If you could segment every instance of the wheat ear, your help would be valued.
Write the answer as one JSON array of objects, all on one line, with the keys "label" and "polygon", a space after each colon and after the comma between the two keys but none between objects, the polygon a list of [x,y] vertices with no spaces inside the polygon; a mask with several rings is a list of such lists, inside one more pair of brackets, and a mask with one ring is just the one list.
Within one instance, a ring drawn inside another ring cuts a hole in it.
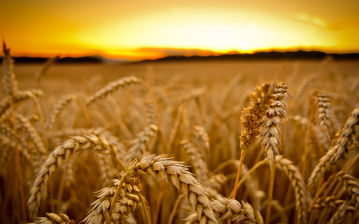
[{"label": "wheat ear", "polygon": [[26,131],[30,137],[32,141],[40,152],[41,153],[46,154],[47,150],[38,132],[37,131],[29,121],[28,119],[23,116],[19,114],[17,114],[16,117],[20,124]]},{"label": "wheat ear", "polygon": [[71,220],[70,219],[66,214],[60,214],[50,213],[46,213],[46,217],[37,217],[35,221],[27,224],[75,224],[75,222]]},{"label": "wheat ear", "polygon": [[4,120],[6,117],[6,113],[10,110],[12,106],[17,104],[30,98],[35,98],[35,97],[43,95],[43,93],[41,90],[33,89],[35,90],[18,91],[17,95],[13,97],[7,96],[3,99],[0,105],[0,120]]},{"label": "wheat ear", "polygon": [[143,158],[137,163],[135,165],[133,169],[136,172],[148,174],[155,177],[160,178],[169,179],[176,188],[184,193],[189,201],[193,209],[197,212],[198,218],[202,224],[210,223],[217,223],[214,213],[211,207],[210,201],[205,190],[191,172],[189,172],[187,167],[184,166],[182,162],[175,161],[162,155],[157,156],[155,155],[150,155]]},{"label": "wheat ear", "polygon": [[[137,208],[140,201],[141,185],[139,178],[136,176],[125,176],[123,181],[117,180],[114,181],[112,186],[101,189],[97,194],[97,199],[91,204],[91,208],[83,222],[90,224],[112,223],[113,220],[116,224],[122,218],[134,211]],[[110,208],[111,202],[114,197],[117,190],[120,185],[120,192],[115,202],[114,208],[110,215]]]},{"label": "wheat ear", "polygon": [[316,102],[319,121],[319,124],[323,129],[328,131],[330,127],[330,119],[332,115],[331,108],[331,97],[326,94],[322,92],[318,92],[315,94],[316,98],[315,100]]},{"label": "wheat ear", "polygon": [[35,181],[30,192],[30,196],[28,202],[28,206],[30,217],[36,217],[40,203],[42,194],[45,194],[48,180],[51,175],[57,168],[61,166],[64,161],[65,160],[74,153],[78,152],[82,150],[87,150],[106,151],[109,149],[109,145],[107,141],[103,136],[89,135],[83,136],[76,136],[72,137],[68,140],[54,149],[41,167],[39,172],[36,177]]},{"label": "wheat ear", "polygon": [[[234,199],[226,198],[219,196],[218,195],[217,199],[212,201],[211,204],[216,215],[217,219],[223,223],[227,220],[230,220],[235,223],[260,223],[260,219],[257,218],[255,213],[253,209],[249,203],[245,202],[240,202]],[[196,213],[194,213],[186,218],[186,224],[194,223],[198,223],[198,217]]]},{"label": "wheat ear", "polygon": [[345,173],[342,170],[335,175],[339,178],[337,179],[342,182],[344,187],[344,189],[351,197],[354,201],[356,205],[359,205],[359,183],[358,179],[350,175]]},{"label": "wheat ear", "polygon": [[339,207],[331,218],[329,222],[329,224],[339,224],[343,223],[348,212],[352,212],[355,211],[355,208],[349,204],[350,203],[346,201]]},{"label": "wheat ear", "polygon": [[17,93],[18,88],[17,87],[17,82],[15,78],[15,75],[13,71],[13,60],[10,55],[10,50],[6,45],[4,41],[3,43],[3,51],[4,55],[3,62],[3,83],[6,93],[12,97],[14,97]]},{"label": "wheat ear", "polygon": [[353,142],[355,142],[355,138],[356,134],[354,128],[358,125],[359,117],[359,107],[356,107],[353,111],[348,119],[344,125],[344,127],[337,132],[337,137],[334,142],[330,149],[320,160],[312,172],[308,181],[308,186],[313,189],[314,189],[321,175],[325,173],[329,168],[333,166],[342,158],[348,153],[349,149],[349,145]]},{"label": "wheat ear", "polygon": [[344,200],[339,199],[333,196],[327,196],[329,197],[321,198],[317,199],[313,205],[314,208],[322,209],[323,208],[335,208],[339,206],[344,203]]},{"label": "wheat ear", "polygon": [[130,148],[127,153],[128,154],[124,156],[124,160],[127,162],[131,161],[137,157],[141,157],[144,152],[145,152],[147,148],[147,144],[151,141],[150,140],[154,138],[158,131],[158,127],[156,125],[152,124],[150,125],[143,130],[145,131],[140,132],[135,140],[133,140]]},{"label": "wheat ear", "polygon": [[68,95],[62,99],[57,103],[54,106],[48,122],[46,128],[47,126],[47,130],[50,130],[55,123],[56,121],[59,117],[64,109],[75,99],[75,95]]},{"label": "wheat ear", "polygon": [[305,185],[305,183],[298,169],[290,160],[285,158],[282,156],[276,156],[275,160],[276,166],[284,172],[287,176],[294,190],[296,201],[297,224],[298,223],[306,223],[307,221],[307,216],[306,212],[308,207],[308,203],[312,200],[311,199]]},{"label": "wheat ear", "polygon": [[266,106],[270,103],[270,84],[264,84],[264,85],[258,86],[255,91],[251,95],[251,102],[249,107],[242,110],[241,121],[240,147],[241,152],[240,157],[235,183],[233,192],[232,197],[235,198],[239,185],[238,185],[244,160],[249,146],[253,141],[255,137],[260,133],[258,128],[261,120],[266,110]]},{"label": "wheat ear", "polygon": [[268,108],[264,117],[261,124],[262,147],[268,158],[270,163],[273,163],[275,156],[279,154],[279,150],[281,127],[281,119],[285,118],[287,114],[287,102],[288,98],[287,91],[287,87],[282,83],[277,85],[274,90],[272,96],[272,101]]},{"label": "wheat ear", "polygon": [[208,170],[207,165],[204,160],[203,156],[199,151],[192,143],[187,140],[183,140],[181,143],[182,147],[185,151],[187,155],[187,157],[189,161],[189,165],[193,167],[193,171],[197,178],[203,183],[208,179],[208,175],[209,171]]},{"label": "wheat ear", "polygon": [[275,155],[279,155],[279,150],[281,126],[281,119],[285,118],[287,113],[287,88],[284,83],[276,85],[271,96],[271,102],[262,121],[261,126],[262,145],[262,149],[266,154],[270,164],[270,181],[269,185],[267,205],[266,218],[266,224],[268,224],[270,219],[271,209],[271,203],[273,191],[275,175]]},{"label": "wheat ear", "polygon": [[112,82],[107,85],[98,91],[88,99],[86,105],[88,106],[100,99],[103,98],[112,93],[120,88],[123,88],[127,86],[135,84],[139,84],[143,82],[142,80],[138,78],[133,76],[128,76],[130,77],[125,77],[118,80]]}]

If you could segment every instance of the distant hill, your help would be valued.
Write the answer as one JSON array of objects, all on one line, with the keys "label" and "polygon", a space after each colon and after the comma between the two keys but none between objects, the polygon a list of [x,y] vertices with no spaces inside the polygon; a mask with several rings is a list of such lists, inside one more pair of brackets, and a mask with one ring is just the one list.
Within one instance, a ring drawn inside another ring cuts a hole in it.
[{"label": "distant hill", "polygon": [[[102,63],[103,61],[100,57],[94,56],[88,56],[84,57],[62,57],[55,62],[59,64],[76,63]],[[44,63],[50,58],[43,57],[13,57],[15,63]],[[0,59],[1,63],[2,61],[2,56]]]},{"label": "distant hill", "polygon": [[184,61],[207,60],[260,60],[293,59],[299,59],[318,60],[323,59],[327,57],[330,57],[336,60],[359,60],[359,53],[327,53],[319,51],[304,51],[301,50],[297,51],[288,51],[284,52],[274,51],[265,52],[247,53],[225,54],[213,56],[169,56],[157,59],[151,60],[144,60],[131,63],[156,62]]},{"label": "distant hill", "polygon": [[[131,64],[135,63],[156,62],[188,61],[222,60],[268,60],[287,59],[298,60],[296,59],[314,60],[318,60],[330,57],[336,60],[359,60],[359,53],[327,53],[319,51],[306,51],[300,50],[298,51],[288,51],[284,52],[278,51],[258,52],[252,53],[238,53],[226,54],[211,56],[183,56],[179,55],[173,56],[169,56],[157,59],[147,59],[138,61],[130,62],[123,60],[110,59],[105,57],[96,55],[97,56],[75,57],[63,57],[59,59],[56,63],[60,64],[75,63],[113,63],[123,63],[127,62]],[[49,59],[44,57],[14,57],[15,63],[44,63]],[[2,57],[0,57],[0,62],[2,61]]]}]

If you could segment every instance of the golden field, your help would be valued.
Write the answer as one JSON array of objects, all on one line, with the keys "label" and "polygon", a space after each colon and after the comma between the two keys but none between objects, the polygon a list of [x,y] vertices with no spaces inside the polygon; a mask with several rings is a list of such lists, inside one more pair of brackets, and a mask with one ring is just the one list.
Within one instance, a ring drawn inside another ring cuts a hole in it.
[{"label": "golden field", "polygon": [[[359,168],[358,164],[359,118],[359,61],[335,61],[331,59],[307,61],[220,61],[112,64],[55,64],[44,70],[44,65],[18,64],[12,67],[10,56],[6,54],[3,64],[0,112],[1,175],[0,180],[0,216],[3,223],[81,223],[198,223],[357,223],[359,219]],[[235,184],[238,188],[235,198],[233,192]]]}]

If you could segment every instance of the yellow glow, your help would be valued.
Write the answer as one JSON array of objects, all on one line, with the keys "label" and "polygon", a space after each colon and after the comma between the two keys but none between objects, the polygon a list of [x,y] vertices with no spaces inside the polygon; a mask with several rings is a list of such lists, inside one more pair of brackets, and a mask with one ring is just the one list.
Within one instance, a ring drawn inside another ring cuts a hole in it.
[{"label": "yellow glow", "polygon": [[[94,47],[101,46],[107,54],[112,54],[122,48],[134,48],[141,46],[163,48],[186,48],[209,49],[218,52],[225,52],[236,50],[243,52],[252,52],[259,49],[263,50],[275,48],[283,49],[297,47],[323,47],[333,45],[335,41],[330,33],[316,30],[315,27],[308,27],[300,21],[289,21],[263,14],[247,11],[243,11],[239,14],[234,11],[194,11],[178,9],[170,11],[158,13],[146,14],[134,17],[124,21],[113,22],[103,27],[99,30],[90,30],[81,37],[83,42]],[[299,28],[302,32],[297,32]]]},{"label": "yellow glow", "polygon": [[[187,7],[178,7],[179,4],[160,0],[164,6],[158,7],[145,1],[137,0],[134,3],[111,1],[110,5],[94,4],[88,4],[80,0],[76,4],[65,0],[64,5],[49,2],[46,6],[40,1],[34,0],[38,5],[33,7],[33,11],[15,8],[15,14],[9,11],[13,4],[0,5],[1,9],[8,10],[0,15],[0,30],[13,51],[14,55],[27,55],[46,56],[59,54],[65,56],[74,56],[98,54],[113,57],[136,59],[149,58],[154,58],[177,54],[186,55],[210,55],[234,51],[245,52],[252,52],[257,50],[280,49],[294,49],[298,48],[334,51],[359,51],[359,16],[347,5],[350,14],[340,16],[351,20],[335,19],[336,12],[332,10],[332,14],[314,14],[321,9],[315,7],[314,2],[306,11],[284,4],[277,8],[275,5],[254,3],[253,7],[243,7],[235,1],[229,1],[227,6],[219,4],[210,4],[204,1],[197,5],[187,3]],[[124,6],[124,10],[116,11],[115,4],[119,9]],[[144,7],[138,8],[139,3]]]}]

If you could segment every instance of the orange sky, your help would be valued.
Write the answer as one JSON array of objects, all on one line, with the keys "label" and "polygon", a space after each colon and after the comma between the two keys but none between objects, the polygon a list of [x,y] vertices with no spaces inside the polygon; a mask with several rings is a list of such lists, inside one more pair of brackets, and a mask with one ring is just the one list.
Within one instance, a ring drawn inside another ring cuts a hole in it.
[{"label": "orange sky", "polygon": [[13,55],[50,56],[58,54],[76,56],[81,55],[98,54],[116,58],[135,59],[152,58],[178,54],[190,55],[195,54],[203,55],[233,51],[248,52],[258,50],[298,48],[323,50],[333,52],[359,51],[359,0],[342,0],[338,1],[322,0],[293,0],[289,1],[277,0],[223,0],[219,1],[203,0],[180,1],[170,0],[133,0],[129,1],[115,0],[92,1],[78,0],[64,0],[60,1],[50,0],[0,0],[0,33],[12,49]]}]

